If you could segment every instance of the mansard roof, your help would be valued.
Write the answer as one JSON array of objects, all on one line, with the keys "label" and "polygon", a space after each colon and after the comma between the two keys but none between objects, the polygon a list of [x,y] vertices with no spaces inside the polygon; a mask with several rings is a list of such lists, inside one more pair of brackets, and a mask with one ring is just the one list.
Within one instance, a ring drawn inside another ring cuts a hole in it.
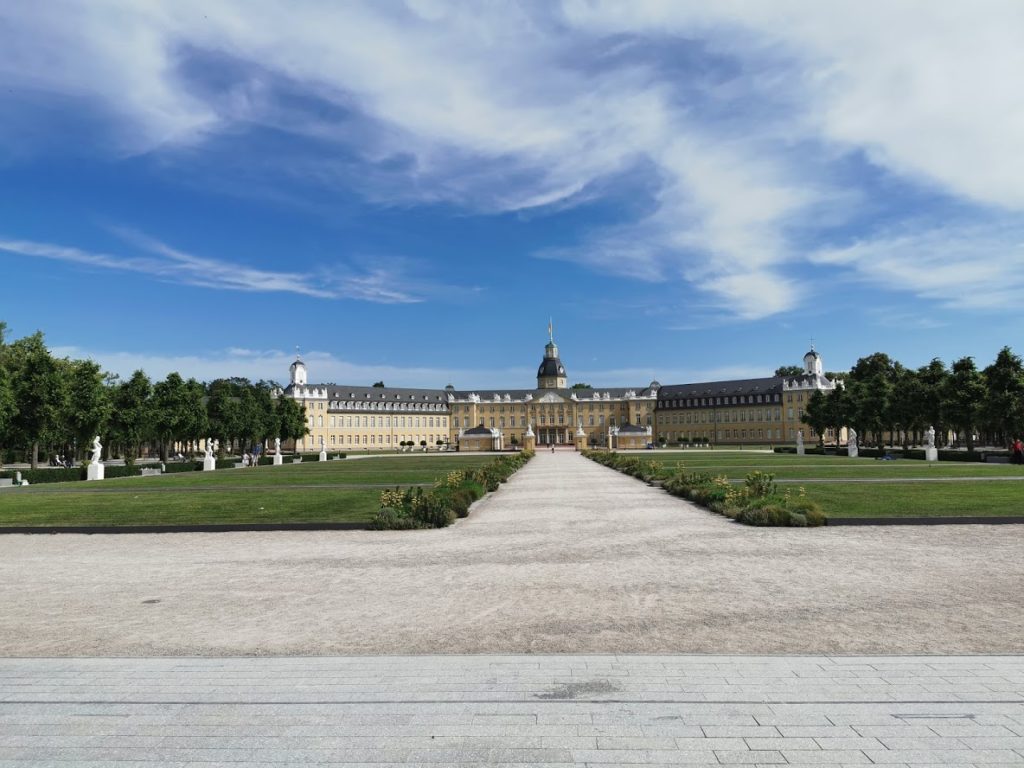
[{"label": "mansard roof", "polygon": [[[300,385],[301,389],[311,389],[326,390],[328,399],[335,400],[342,400],[406,402],[410,401],[447,403],[447,392],[443,389],[384,387],[368,387],[364,385],[342,385],[331,383],[323,383],[317,384],[311,383],[307,385]],[[284,391],[289,395],[293,394],[296,385],[291,385]]]},{"label": "mansard roof", "polygon": [[785,378],[776,376],[772,377],[670,385],[664,385],[658,391],[658,400],[670,400],[684,398],[726,396],[773,393],[781,392]]}]

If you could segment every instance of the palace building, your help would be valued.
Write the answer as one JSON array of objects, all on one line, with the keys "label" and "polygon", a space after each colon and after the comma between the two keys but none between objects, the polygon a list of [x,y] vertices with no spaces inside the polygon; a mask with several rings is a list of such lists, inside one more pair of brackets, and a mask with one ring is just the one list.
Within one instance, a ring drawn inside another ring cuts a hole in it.
[{"label": "palace building", "polygon": [[814,390],[830,391],[836,384],[824,377],[820,355],[812,349],[804,358],[804,373],[798,376],[661,386],[656,380],[645,386],[613,388],[569,387],[567,371],[549,327],[549,339],[538,367],[535,388],[470,390],[375,387],[308,383],[306,364],[299,358],[290,367],[290,383],[282,394],[305,406],[309,434],[294,446],[298,451],[329,451],[388,450],[411,444],[417,448],[474,451],[555,445],[583,447],[640,448],[653,443],[681,444],[710,442],[720,444],[763,443],[793,441],[801,430],[807,438],[815,437],[799,419]]}]

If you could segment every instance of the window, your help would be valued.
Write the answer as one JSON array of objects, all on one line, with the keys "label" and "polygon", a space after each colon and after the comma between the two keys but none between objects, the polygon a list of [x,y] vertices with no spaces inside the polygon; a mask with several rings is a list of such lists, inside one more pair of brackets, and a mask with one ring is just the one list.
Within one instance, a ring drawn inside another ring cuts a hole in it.
[{"label": "window", "polygon": [[322,415],[318,417],[318,425],[319,427],[323,427],[323,417]]}]

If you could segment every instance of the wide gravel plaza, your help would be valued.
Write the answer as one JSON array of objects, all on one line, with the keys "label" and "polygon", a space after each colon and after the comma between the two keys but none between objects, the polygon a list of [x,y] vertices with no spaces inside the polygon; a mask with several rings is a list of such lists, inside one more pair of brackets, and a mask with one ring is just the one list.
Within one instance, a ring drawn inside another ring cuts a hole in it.
[{"label": "wide gravel plaza", "polygon": [[[309,763],[706,764],[1019,764],[1024,762],[1024,666],[1016,655],[1024,649],[1024,528],[1016,525],[844,527],[815,529],[744,528],[569,452],[539,456],[452,528],[432,531],[0,537],[0,654],[0,723],[0,765],[53,764]],[[225,659],[250,655],[335,658]],[[111,658],[205,656],[211,659]]]}]

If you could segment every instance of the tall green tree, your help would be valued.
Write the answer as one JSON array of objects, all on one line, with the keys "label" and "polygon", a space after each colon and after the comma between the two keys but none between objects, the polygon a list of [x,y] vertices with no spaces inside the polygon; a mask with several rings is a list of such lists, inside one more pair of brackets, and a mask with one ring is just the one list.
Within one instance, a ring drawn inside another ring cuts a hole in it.
[{"label": "tall green tree", "polygon": [[65,394],[64,383],[60,375],[58,364],[47,349],[42,333],[37,333],[15,341],[5,348],[4,352],[17,410],[11,421],[12,442],[28,449],[32,468],[38,468],[39,450],[40,444],[53,440],[58,433]]},{"label": "tall green tree", "polygon": [[190,385],[176,372],[172,372],[162,381],[155,383],[153,390],[153,426],[160,445],[161,460],[166,461],[169,449],[174,442],[200,438],[202,434],[192,431],[194,417],[190,410]]},{"label": "tall green tree", "polygon": [[95,436],[104,434],[109,422],[112,410],[112,405],[104,374],[98,365],[91,360],[64,360],[63,375],[66,388],[66,396],[62,418],[62,426],[69,431],[80,451],[88,447]]},{"label": "tall green tree", "polygon": [[881,445],[884,431],[892,429],[893,421],[891,408],[895,374],[893,362],[885,353],[875,353],[857,361],[850,374],[851,381],[849,394],[852,406],[851,415],[854,426],[858,427],[863,435],[873,432],[875,445]]},{"label": "tall green tree", "polygon": [[890,417],[894,428],[903,434],[903,445],[906,449],[921,431],[924,420],[924,411],[922,403],[925,389],[919,372],[905,368],[896,362],[893,367],[893,382],[890,403]]},{"label": "tall green tree", "polygon": [[775,370],[774,375],[780,377],[790,377],[801,376],[807,372],[800,366],[787,365],[785,366],[780,366]]},{"label": "tall green tree", "polygon": [[816,390],[811,396],[808,401],[801,420],[808,425],[817,433],[820,447],[824,445],[824,435],[830,423],[829,418],[828,397],[820,390]]},{"label": "tall green tree", "polygon": [[4,324],[0,322],[0,465],[2,465],[5,449],[10,445],[12,425],[17,412],[14,389],[6,364],[5,345],[3,344]]},{"label": "tall green tree", "polygon": [[842,429],[850,424],[850,399],[842,383],[837,383],[836,387],[830,391],[826,399],[827,425],[833,428],[836,439],[836,444],[838,449]]},{"label": "tall green tree", "polygon": [[221,454],[229,441],[240,436],[242,429],[242,414],[237,394],[239,386],[226,379],[219,379],[210,383],[207,388],[206,412],[208,417],[209,431],[212,436],[219,440]]},{"label": "tall green tree", "polygon": [[1013,437],[1021,434],[1024,429],[1024,366],[1020,357],[1012,352],[1009,347],[1002,347],[994,362],[984,370],[984,376],[986,392],[982,408],[982,417],[994,441],[1004,445]]},{"label": "tall green tree", "polygon": [[149,439],[152,433],[154,417],[152,400],[153,390],[150,380],[142,370],[136,370],[129,380],[120,383],[113,389],[112,398],[114,406],[111,423],[111,435],[123,446],[126,463],[132,464],[139,454],[142,444]]},{"label": "tall green tree", "polygon": [[949,377],[949,372],[941,359],[933,358],[928,365],[919,368],[916,372],[921,389],[919,399],[919,406],[922,430],[930,426],[935,426],[937,442],[941,445],[945,444],[948,428],[943,416],[943,401],[946,390],[946,383]]},{"label": "tall green tree", "polygon": [[958,434],[960,439],[966,441],[968,450],[973,450],[975,443],[974,437],[981,413],[986,390],[982,374],[977,369],[973,358],[965,357],[953,362],[950,375],[945,381],[943,399],[943,422],[952,426]]},{"label": "tall green tree", "polygon": [[308,431],[305,408],[294,400],[287,397],[280,397],[276,400],[278,421],[278,435],[283,440],[297,440],[303,437]]}]

